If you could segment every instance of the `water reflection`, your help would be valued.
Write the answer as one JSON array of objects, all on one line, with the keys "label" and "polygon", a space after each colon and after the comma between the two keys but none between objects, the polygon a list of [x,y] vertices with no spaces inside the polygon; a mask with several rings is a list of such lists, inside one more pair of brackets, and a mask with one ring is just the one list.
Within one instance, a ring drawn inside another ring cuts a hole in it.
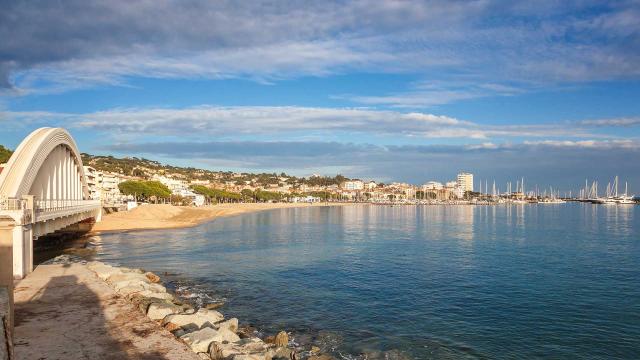
[{"label": "water reflection", "polygon": [[[285,328],[314,341],[323,338],[340,339],[339,352],[355,354],[398,349],[418,359],[443,358],[631,358],[640,352],[640,311],[638,279],[640,275],[640,237],[637,207],[606,207],[587,204],[558,205],[466,206],[355,206],[276,210],[220,219],[195,228],[106,235],[95,241],[100,259],[155,271],[177,273],[176,281],[194,287],[210,296],[229,299],[224,311],[269,332]],[[320,336],[321,331],[328,331],[336,336]]]}]

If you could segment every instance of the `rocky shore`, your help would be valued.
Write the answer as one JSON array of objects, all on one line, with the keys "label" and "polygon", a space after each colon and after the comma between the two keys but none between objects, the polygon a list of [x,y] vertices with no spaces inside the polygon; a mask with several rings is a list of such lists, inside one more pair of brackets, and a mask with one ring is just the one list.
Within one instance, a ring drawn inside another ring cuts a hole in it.
[{"label": "rocky shore", "polygon": [[[86,267],[107,284],[118,294],[126,299],[149,318],[161,325],[203,359],[222,360],[289,360],[293,359],[326,360],[334,359],[330,356],[321,353],[315,346],[308,349],[295,349],[290,345],[289,336],[285,331],[260,339],[251,327],[241,327],[237,318],[226,319],[222,313],[212,309],[220,305],[196,308],[168,291],[158,275],[138,269],[114,266],[99,262],[87,262]],[[61,263],[75,261],[66,254],[55,259],[51,263]]]}]

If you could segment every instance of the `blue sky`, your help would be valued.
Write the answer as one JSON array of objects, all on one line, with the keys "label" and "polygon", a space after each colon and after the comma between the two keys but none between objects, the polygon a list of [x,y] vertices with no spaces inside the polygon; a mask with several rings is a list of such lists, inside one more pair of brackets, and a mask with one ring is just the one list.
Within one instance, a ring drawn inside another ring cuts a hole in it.
[{"label": "blue sky", "polygon": [[158,1],[93,3],[84,1],[52,2],[0,2],[0,143],[13,148],[31,131],[40,126],[63,126],[73,134],[83,152],[121,156],[142,156],[174,164],[225,170],[290,172],[298,175],[342,173],[351,177],[420,183],[433,179],[447,180],[463,169],[500,184],[525,176],[529,183],[575,190],[587,177],[605,182],[617,174],[640,190],[640,30],[640,1],[625,1],[373,1],[312,2]]}]

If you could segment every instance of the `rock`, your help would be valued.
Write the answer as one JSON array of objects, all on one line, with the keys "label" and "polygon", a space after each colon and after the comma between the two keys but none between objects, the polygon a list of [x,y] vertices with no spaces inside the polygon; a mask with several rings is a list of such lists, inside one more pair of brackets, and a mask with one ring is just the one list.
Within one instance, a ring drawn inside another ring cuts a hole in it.
[{"label": "rock", "polygon": [[116,273],[107,278],[106,280],[108,284],[112,285],[119,282],[133,280],[138,280],[142,282],[149,283],[150,283],[149,279],[147,279],[147,277],[142,274],[134,273],[128,272],[130,273]]},{"label": "rock", "polygon": [[155,283],[150,283],[152,284],[147,284],[146,287],[149,290],[153,292],[160,293],[166,293],[167,291],[165,287],[159,284]]},{"label": "rock", "polygon": [[116,291],[118,293],[125,296],[126,297],[131,295],[135,293],[138,293],[145,290],[141,285],[130,285],[132,286],[127,286]]},{"label": "rock", "polygon": [[237,354],[239,355],[234,355],[232,359],[235,360],[263,360],[265,359],[264,356],[261,357],[257,355],[249,354]]},{"label": "rock", "polygon": [[[164,328],[173,333],[181,329],[181,327],[173,323],[169,323],[171,322],[164,324]],[[180,336],[175,335],[178,337]]]},{"label": "rock", "polygon": [[145,275],[150,282],[153,283],[158,283],[161,281],[160,277],[155,274],[151,272],[149,272],[145,273]]},{"label": "rock", "polygon": [[141,269],[131,268],[123,267],[119,267],[122,273],[127,273],[144,274],[145,272],[145,271]]},{"label": "rock", "polygon": [[320,355],[313,355],[307,358],[307,360],[335,360],[335,358],[331,356],[324,354]]},{"label": "rock", "polygon": [[182,336],[187,334],[188,332],[182,329],[183,328],[179,328],[171,333],[178,338],[182,337]]},{"label": "rock", "polygon": [[111,285],[116,292],[120,291],[123,288],[131,286],[134,287],[141,287],[144,291],[148,288],[144,285],[149,285],[146,283],[135,279],[133,280],[126,280],[113,283]]},{"label": "rock", "polygon": [[210,344],[214,341],[213,339],[218,335],[218,331],[211,328],[205,328],[184,335],[180,337],[186,344],[190,346],[193,351],[198,352],[208,352]]},{"label": "rock", "polygon": [[225,303],[223,302],[219,302],[217,303],[212,303],[205,305],[205,308],[208,310],[214,310],[219,308],[223,306],[224,306]]},{"label": "rock", "polygon": [[275,344],[275,336],[267,336],[264,341],[267,343],[271,344]]},{"label": "rock", "polygon": [[285,331],[281,331],[275,336],[274,343],[277,347],[280,347],[287,346],[289,341],[288,339],[288,335]]},{"label": "rock", "polygon": [[144,313],[145,314],[147,314],[150,305],[154,303],[162,303],[171,304],[168,300],[156,298],[147,298],[139,295],[139,293],[137,293],[132,296],[131,301],[134,305],[138,307],[138,309]]},{"label": "rock", "polygon": [[281,347],[276,350],[275,354],[272,355],[273,360],[291,360],[296,359],[296,355],[294,351],[291,349],[285,347]]},{"label": "rock", "polygon": [[240,340],[238,336],[234,333],[228,330],[224,329],[220,329],[219,331],[218,329],[218,335],[214,340],[214,341],[219,342],[235,342]]},{"label": "rock", "polygon": [[228,320],[217,323],[216,325],[218,329],[226,329],[234,333],[238,332],[238,320],[237,318],[233,318]]},{"label": "rock", "polygon": [[96,273],[96,277],[97,275],[101,280],[105,281],[110,277],[116,274],[121,274],[121,271],[117,268],[101,263],[95,263],[97,264],[92,264],[88,266],[90,270],[91,270]]},{"label": "rock", "polygon": [[254,327],[248,326],[242,326],[244,327],[239,327],[236,333],[238,334],[241,339],[250,338],[254,334],[256,330]]},{"label": "rock", "polygon": [[199,309],[195,314],[176,314],[167,316],[164,320],[163,324],[172,323],[183,328],[187,327],[200,329],[206,326],[207,327],[215,328],[215,324],[223,320],[224,318],[222,314],[216,311],[203,309]]},{"label": "rock", "polygon": [[211,359],[209,355],[206,353],[198,353],[198,356],[202,359]]},{"label": "rock", "polygon": [[168,293],[164,292],[156,292],[149,290],[143,290],[136,295],[143,296],[141,297],[155,298],[172,301],[174,298],[174,296]]},{"label": "rock", "polygon": [[267,344],[257,337],[242,339],[235,343],[241,351],[241,352],[248,353],[263,352],[269,349],[272,345]]},{"label": "rock", "polygon": [[147,312],[147,316],[153,320],[162,320],[168,315],[180,313],[183,309],[180,307],[172,304],[162,303],[151,303],[148,308]]},{"label": "rock", "polygon": [[205,327],[200,330],[195,331],[182,336],[180,338],[196,352],[209,352],[209,345],[214,341],[218,343],[229,342],[234,342],[239,340],[237,335],[225,329],[219,330],[219,331],[209,327]]},{"label": "rock", "polygon": [[[209,355],[212,360],[223,360],[230,356],[231,356],[236,354],[240,352],[234,352],[230,351],[232,347],[232,346],[227,345],[227,347],[220,343],[215,343],[215,342],[210,345],[209,351]],[[223,349],[225,346],[227,349],[226,355]]]},{"label": "rock", "polygon": [[311,353],[316,353],[316,354],[320,352],[321,350],[320,348],[316,346],[312,346],[310,350]]}]

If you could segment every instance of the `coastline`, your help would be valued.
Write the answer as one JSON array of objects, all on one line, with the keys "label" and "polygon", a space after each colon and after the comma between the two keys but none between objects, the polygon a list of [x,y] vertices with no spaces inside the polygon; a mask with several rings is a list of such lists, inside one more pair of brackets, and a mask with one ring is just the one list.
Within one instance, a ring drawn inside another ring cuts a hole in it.
[{"label": "coastline", "polygon": [[[296,353],[304,359],[329,360],[330,356],[320,354],[318,348],[300,348],[289,342],[288,334],[284,331],[261,339],[252,327],[240,324],[237,318],[227,318],[217,310],[224,303],[197,307],[164,288],[161,277],[141,269],[112,266],[98,261],[88,262],[79,257],[63,255],[38,266],[32,274],[19,282],[15,292],[18,318],[16,325],[16,352],[19,357],[30,358],[68,358],[70,352],[83,354],[87,358],[102,358],[107,351],[111,358],[184,360],[196,359],[263,360],[296,358]],[[65,303],[65,312],[60,308]]]},{"label": "coastline", "polygon": [[89,234],[93,235],[118,232],[126,232],[139,230],[172,229],[194,227],[220,217],[230,216],[260,211],[285,208],[315,207],[352,205],[352,203],[343,203],[335,202],[323,203],[236,203],[222,204],[200,207],[177,206],[162,204],[154,204],[142,205],[130,211],[120,212],[104,215],[101,222],[96,223]]}]

